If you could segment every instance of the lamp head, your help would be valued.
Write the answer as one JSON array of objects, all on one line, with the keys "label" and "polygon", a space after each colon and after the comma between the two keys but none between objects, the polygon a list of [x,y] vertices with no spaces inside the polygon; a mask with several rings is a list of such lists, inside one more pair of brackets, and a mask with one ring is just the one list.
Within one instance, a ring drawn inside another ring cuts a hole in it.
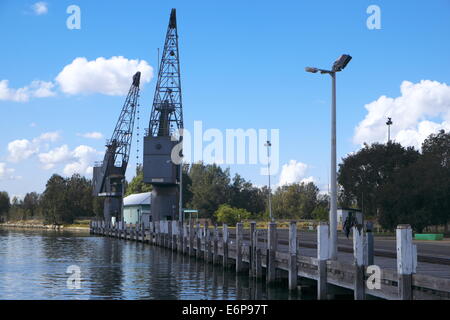
[{"label": "lamp head", "polygon": [[338,72],[343,70],[350,61],[353,58],[349,55],[345,54],[342,54],[334,63],[332,69],[333,72]]},{"label": "lamp head", "polygon": [[308,72],[313,73],[317,73],[319,70],[317,68],[309,67],[305,67],[305,71]]}]

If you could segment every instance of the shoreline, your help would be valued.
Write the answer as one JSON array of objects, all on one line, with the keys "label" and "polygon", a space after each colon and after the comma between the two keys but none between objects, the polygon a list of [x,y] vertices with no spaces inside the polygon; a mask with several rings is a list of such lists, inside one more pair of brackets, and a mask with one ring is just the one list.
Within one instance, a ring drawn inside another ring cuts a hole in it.
[{"label": "shoreline", "polygon": [[62,231],[66,230],[71,231],[89,231],[89,226],[83,227],[79,226],[75,226],[53,225],[49,225],[34,223],[0,223],[0,228],[13,228],[32,229],[49,230]]}]

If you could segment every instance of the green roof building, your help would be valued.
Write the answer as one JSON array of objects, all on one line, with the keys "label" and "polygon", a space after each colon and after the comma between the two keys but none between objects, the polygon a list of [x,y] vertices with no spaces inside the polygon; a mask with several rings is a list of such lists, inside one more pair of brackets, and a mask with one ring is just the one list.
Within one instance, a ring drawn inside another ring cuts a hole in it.
[{"label": "green roof building", "polygon": [[124,223],[129,224],[137,224],[144,223],[144,225],[151,221],[151,192],[144,193],[134,194],[128,196],[123,199],[123,215]]}]

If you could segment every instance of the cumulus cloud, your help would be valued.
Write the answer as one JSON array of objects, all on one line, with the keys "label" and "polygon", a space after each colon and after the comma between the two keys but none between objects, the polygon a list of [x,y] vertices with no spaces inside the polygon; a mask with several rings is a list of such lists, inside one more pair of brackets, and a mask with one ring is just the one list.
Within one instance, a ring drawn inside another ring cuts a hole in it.
[{"label": "cumulus cloud", "polygon": [[98,151],[91,147],[84,145],[80,145],[73,150],[71,154],[73,162],[69,163],[65,166],[63,171],[65,175],[70,176],[75,173],[79,173],[79,174],[88,176],[92,175],[92,165],[98,158],[102,153]]},{"label": "cumulus cloud", "polygon": [[406,146],[413,146],[419,149],[422,143],[427,136],[441,129],[448,131],[450,130],[450,88],[447,84],[429,80],[423,80],[418,83],[414,83],[407,81],[403,81],[400,87],[401,96],[393,98],[383,96],[365,106],[368,112],[365,118],[356,127],[353,139],[354,143],[358,144],[378,142],[383,142],[387,141],[387,130],[385,122],[387,117],[391,117],[393,122],[391,129],[391,139]]},{"label": "cumulus cloud", "polygon": [[8,151],[8,160],[12,162],[18,162],[24,160],[37,153],[38,153],[41,148],[46,145],[47,142],[53,142],[57,141],[60,137],[59,132],[47,132],[31,140],[25,139],[18,139],[10,142],[7,147]]},{"label": "cumulus cloud", "polygon": [[81,145],[72,150],[65,144],[55,148],[45,153],[40,153],[38,156],[40,161],[43,165],[43,169],[51,169],[60,164],[64,165],[63,174],[67,176],[71,176],[75,173],[88,176],[92,174],[92,164],[97,160],[102,153],[87,145]]},{"label": "cumulus cloud", "polygon": [[103,138],[103,134],[99,132],[88,132],[86,133],[78,133],[77,135],[85,138],[94,139],[101,139]]},{"label": "cumulus cloud", "polygon": [[55,87],[53,83],[39,80],[32,81],[30,85],[21,88],[15,89],[9,87],[9,80],[0,80],[0,100],[19,102],[27,102],[30,98],[34,97],[38,98],[49,97],[57,94],[51,90]]},{"label": "cumulus cloud", "polygon": [[15,169],[9,168],[6,167],[6,163],[2,162],[0,162],[0,180],[3,180],[14,179],[13,172],[14,174]]},{"label": "cumulus cloud", "polygon": [[124,58],[123,56],[114,56],[109,59],[102,57],[89,61],[83,57],[79,57],[75,59],[68,66],[67,64],[55,79],[63,92],[71,95],[80,94],[99,93],[109,95],[122,95],[127,93],[131,84],[132,77],[137,71],[141,71],[141,83],[147,83],[153,78],[153,68],[144,60],[136,60]]},{"label": "cumulus cloud", "polygon": [[312,176],[308,177],[305,177],[308,168],[307,164],[300,162],[295,161],[297,160],[290,160],[288,164],[284,164],[281,171],[278,185],[281,186],[295,183],[299,183],[303,182],[305,183],[314,182],[314,178]]},{"label": "cumulus cloud", "polygon": [[48,11],[48,6],[46,2],[44,2],[40,1],[40,2],[35,3],[31,6],[33,11],[36,15],[42,15],[47,13]]},{"label": "cumulus cloud", "polygon": [[61,146],[56,148],[46,153],[41,153],[38,155],[40,162],[44,164],[43,165],[44,169],[50,169],[54,167],[56,163],[61,163],[67,161],[72,158],[69,149],[67,145],[63,145]]},{"label": "cumulus cloud", "polygon": [[9,143],[7,148],[9,153],[8,160],[12,162],[18,162],[22,160],[24,160],[28,158],[39,151],[39,149],[37,145],[26,139],[19,139],[13,141]]},{"label": "cumulus cloud", "polygon": [[56,95],[55,87],[57,83],[61,91],[70,95],[81,94],[99,93],[109,95],[123,95],[127,93],[131,84],[132,77],[137,71],[141,71],[141,84],[147,83],[153,78],[153,69],[145,60],[131,59],[124,58],[123,56],[114,56],[108,59],[101,57],[94,60],[90,61],[83,57],[75,58],[70,64],[66,65],[53,81],[34,80],[28,85],[17,89],[9,87],[9,80],[0,80],[0,101],[28,102],[32,98],[42,98],[54,96]]}]

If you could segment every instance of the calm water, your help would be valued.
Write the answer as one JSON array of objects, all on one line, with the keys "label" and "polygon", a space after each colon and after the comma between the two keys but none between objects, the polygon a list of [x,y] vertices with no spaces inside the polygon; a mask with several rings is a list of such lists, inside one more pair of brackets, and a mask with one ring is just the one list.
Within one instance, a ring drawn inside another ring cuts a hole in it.
[{"label": "calm water", "polygon": [[[13,229],[0,229],[0,299],[214,299],[306,299],[310,297],[289,294],[284,285],[267,288],[261,282],[249,281],[247,277],[237,276],[232,272],[224,271],[222,267],[214,267],[168,250],[136,242],[89,235],[88,233],[61,231],[37,231]],[[79,266],[81,273],[81,289],[68,289],[67,280],[70,275],[67,270],[70,265]]]}]

